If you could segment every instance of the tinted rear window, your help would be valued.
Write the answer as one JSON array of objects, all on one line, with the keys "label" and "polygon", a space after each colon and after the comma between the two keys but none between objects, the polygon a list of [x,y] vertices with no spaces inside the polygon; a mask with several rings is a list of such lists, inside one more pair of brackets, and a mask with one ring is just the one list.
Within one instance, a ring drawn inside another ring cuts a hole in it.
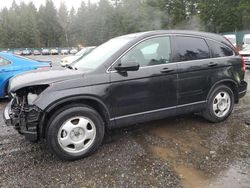
[{"label": "tinted rear window", "polygon": [[207,42],[209,45],[211,49],[213,56],[214,57],[221,57],[232,56],[234,53],[231,48],[230,48],[225,45],[209,40],[207,40]]},{"label": "tinted rear window", "polygon": [[205,40],[204,39],[192,37],[176,36],[175,40],[176,44],[176,50],[178,61],[188,61],[195,60],[206,59],[210,57],[209,49],[207,44]]}]

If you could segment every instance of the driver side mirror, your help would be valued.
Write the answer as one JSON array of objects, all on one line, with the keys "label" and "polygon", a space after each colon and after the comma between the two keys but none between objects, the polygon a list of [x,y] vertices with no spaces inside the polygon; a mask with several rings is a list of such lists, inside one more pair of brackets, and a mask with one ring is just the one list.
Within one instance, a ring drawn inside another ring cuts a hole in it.
[{"label": "driver side mirror", "polygon": [[116,70],[119,72],[136,71],[138,71],[140,66],[139,63],[138,63],[135,61],[130,61],[126,62],[120,63],[115,67],[115,71]]}]

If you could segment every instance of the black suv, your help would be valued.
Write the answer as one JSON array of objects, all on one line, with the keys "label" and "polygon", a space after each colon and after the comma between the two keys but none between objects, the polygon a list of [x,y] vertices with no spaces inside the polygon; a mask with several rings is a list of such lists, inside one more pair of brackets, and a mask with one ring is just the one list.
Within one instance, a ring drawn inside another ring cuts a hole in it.
[{"label": "black suv", "polygon": [[46,138],[49,147],[59,158],[67,160],[75,160],[86,156],[94,152],[102,142],[105,130],[116,127],[124,126],[186,113],[200,112],[208,120],[215,123],[223,121],[231,114],[235,103],[246,94],[247,84],[244,80],[245,70],[245,63],[233,46],[224,37],[215,34],[186,31],[153,31],[126,35],[112,39],[98,47],[94,51],[65,69],[57,69],[33,71],[16,77],[11,80],[9,86],[9,93],[12,99],[4,111],[5,120],[8,125],[12,125],[29,140],[36,141],[42,138]]}]

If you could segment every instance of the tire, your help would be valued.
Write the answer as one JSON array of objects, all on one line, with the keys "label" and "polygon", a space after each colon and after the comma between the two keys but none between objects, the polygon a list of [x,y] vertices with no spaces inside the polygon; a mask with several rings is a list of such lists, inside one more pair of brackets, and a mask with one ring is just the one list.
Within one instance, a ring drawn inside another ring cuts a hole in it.
[{"label": "tire", "polygon": [[105,129],[103,121],[99,114],[93,109],[87,106],[79,105],[72,105],[64,108],[58,111],[58,113],[54,114],[49,122],[49,125],[46,132],[46,139],[49,149],[59,158],[63,160],[77,160],[86,157],[90,155],[95,151],[96,151],[103,141]]},{"label": "tire", "polygon": [[209,96],[209,97],[207,102],[205,111],[203,113],[203,117],[207,120],[213,123],[218,123],[224,121],[229,117],[233,110],[234,106],[234,94],[232,90],[232,89],[225,85],[220,85],[216,87]]}]

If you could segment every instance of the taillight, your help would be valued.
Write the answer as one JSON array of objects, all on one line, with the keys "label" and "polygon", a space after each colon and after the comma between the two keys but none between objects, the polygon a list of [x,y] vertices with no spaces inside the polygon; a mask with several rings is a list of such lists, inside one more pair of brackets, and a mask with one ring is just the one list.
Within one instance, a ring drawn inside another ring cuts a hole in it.
[{"label": "taillight", "polygon": [[246,66],[245,61],[243,57],[244,56],[241,56],[242,66],[243,71],[245,72],[246,70]]}]

